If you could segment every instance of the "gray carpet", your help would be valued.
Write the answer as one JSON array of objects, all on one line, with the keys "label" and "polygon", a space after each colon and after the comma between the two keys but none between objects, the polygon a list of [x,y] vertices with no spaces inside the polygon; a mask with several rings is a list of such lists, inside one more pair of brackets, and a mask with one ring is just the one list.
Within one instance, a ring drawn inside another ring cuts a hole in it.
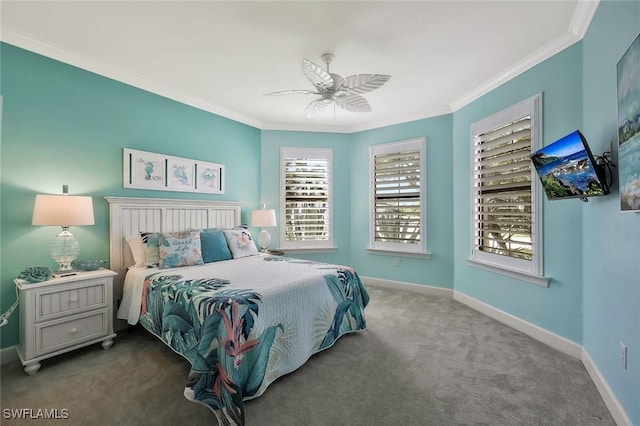
[{"label": "gray carpet", "polygon": [[[331,348],[314,356],[297,371],[278,380],[259,398],[245,403],[247,425],[616,425],[581,362],[556,351],[525,335],[450,299],[371,287],[371,304],[366,310],[368,330],[345,336]],[[41,371],[34,376],[27,376],[18,362],[3,365],[1,372],[1,408],[47,408],[68,409],[69,419],[55,421],[1,419],[2,425],[42,425],[51,423],[69,425],[216,425],[216,418],[206,407],[187,401],[182,394],[189,367],[186,361],[141,328],[132,333],[120,332],[112,349],[105,351],[96,345],[43,361]]]}]

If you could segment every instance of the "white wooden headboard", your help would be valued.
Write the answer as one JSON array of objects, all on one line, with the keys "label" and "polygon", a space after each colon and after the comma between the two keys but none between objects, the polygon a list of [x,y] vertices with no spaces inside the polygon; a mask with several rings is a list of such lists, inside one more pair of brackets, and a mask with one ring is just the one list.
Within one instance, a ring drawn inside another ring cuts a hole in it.
[{"label": "white wooden headboard", "polygon": [[110,269],[116,272],[118,276],[114,278],[114,301],[119,302],[122,296],[122,287],[128,266],[133,264],[133,258],[125,238],[132,235],[137,235],[141,232],[172,232],[203,228],[231,228],[240,224],[241,218],[241,203],[230,201],[222,201],[146,198],[110,197],[104,197],[109,204],[110,244]]}]

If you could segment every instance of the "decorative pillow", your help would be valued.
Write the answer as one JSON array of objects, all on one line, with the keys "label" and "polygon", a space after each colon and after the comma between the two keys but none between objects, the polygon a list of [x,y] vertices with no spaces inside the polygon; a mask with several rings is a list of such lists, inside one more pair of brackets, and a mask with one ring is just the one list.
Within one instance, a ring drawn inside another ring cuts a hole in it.
[{"label": "decorative pillow", "polygon": [[159,248],[160,238],[162,234],[158,232],[151,233],[145,232],[141,232],[140,234],[145,247],[145,262],[147,267],[151,268],[158,267],[160,262],[159,255]]},{"label": "decorative pillow", "polygon": [[136,236],[128,236],[125,238],[129,246],[135,263],[130,267],[145,267],[146,265],[145,245],[144,245],[142,237]]},{"label": "decorative pillow", "polygon": [[224,230],[224,234],[228,244],[228,246],[234,259],[248,256],[257,255],[258,251],[248,229],[240,226],[240,229]]},{"label": "decorative pillow", "polygon": [[206,263],[232,259],[232,256],[227,243],[224,233],[221,229],[210,228],[208,229],[203,229],[200,234],[202,253],[203,262]]},{"label": "decorative pillow", "polygon": [[168,268],[197,265],[203,264],[203,260],[201,252],[201,246],[200,233],[197,231],[182,232],[168,233],[161,234],[159,248],[160,268]]}]

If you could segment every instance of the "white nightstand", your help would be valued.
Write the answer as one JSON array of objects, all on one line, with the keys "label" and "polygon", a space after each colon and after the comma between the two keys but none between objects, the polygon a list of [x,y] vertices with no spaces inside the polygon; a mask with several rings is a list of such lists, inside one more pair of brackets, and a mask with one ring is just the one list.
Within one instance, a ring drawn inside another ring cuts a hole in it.
[{"label": "white nightstand", "polygon": [[39,361],[85,346],[101,342],[104,349],[110,348],[116,335],[113,331],[113,298],[112,293],[113,277],[116,273],[107,269],[100,269],[95,271],[79,272],[75,275],[61,277],[38,283],[30,283],[16,278],[15,283],[19,290],[20,341],[17,352],[27,374],[32,375],[38,372],[41,365]]}]

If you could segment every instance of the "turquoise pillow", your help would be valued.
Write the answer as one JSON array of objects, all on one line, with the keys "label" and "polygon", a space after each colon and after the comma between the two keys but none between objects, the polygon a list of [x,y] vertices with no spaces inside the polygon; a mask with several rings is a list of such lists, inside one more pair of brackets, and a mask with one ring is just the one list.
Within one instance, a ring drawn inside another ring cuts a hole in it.
[{"label": "turquoise pillow", "polygon": [[224,233],[221,229],[211,228],[207,229],[203,229],[200,234],[202,252],[202,256],[204,263],[208,263],[232,259],[232,256],[227,243]]}]

